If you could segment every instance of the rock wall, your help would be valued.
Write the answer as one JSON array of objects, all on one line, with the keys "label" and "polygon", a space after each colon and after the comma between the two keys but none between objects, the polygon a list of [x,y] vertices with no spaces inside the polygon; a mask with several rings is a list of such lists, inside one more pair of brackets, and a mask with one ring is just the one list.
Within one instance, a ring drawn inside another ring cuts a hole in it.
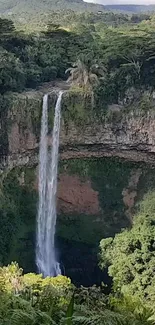
[{"label": "rock wall", "polygon": [[[60,140],[60,153],[61,159],[65,159],[99,157],[117,157],[124,158],[130,161],[144,161],[148,163],[154,164],[155,160],[155,114],[153,106],[145,111],[137,108],[125,108],[120,106],[117,110],[112,107],[108,108],[105,115],[102,111],[98,114],[91,108],[90,99],[83,98],[83,94],[71,94],[66,92],[63,99],[62,116]],[[42,98],[44,93],[50,89],[46,88],[38,91],[31,91],[20,94],[13,94],[5,124],[3,120],[3,128],[7,129],[7,133],[3,139],[4,143],[8,143],[5,151],[0,150],[0,168],[2,171],[5,167],[10,169],[14,166],[32,166],[37,164],[38,158],[38,152],[40,129]],[[49,128],[52,129],[53,114],[57,89],[50,94],[49,105]],[[51,141],[50,132],[49,133],[49,141]]]},{"label": "rock wall", "polygon": [[[131,225],[133,216],[136,212],[136,206],[143,198],[144,194],[155,189],[155,175],[154,171],[155,159],[155,114],[153,108],[145,110],[120,107],[109,107],[106,112],[99,113],[91,107],[90,98],[84,98],[82,94],[74,94],[66,92],[63,99],[60,144],[60,155],[57,200],[58,204],[57,245],[64,271],[78,283],[93,284],[93,276],[96,280],[98,269],[97,252],[99,241],[104,237],[112,236],[123,228]],[[37,169],[42,101],[43,93],[50,92],[48,88],[13,95],[7,111],[6,121],[1,124],[0,137],[3,143],[2,150],[0,148],[0,165],[1,175],[0,198],[0,262],[4,264],[8,263],[12,260],[17,260],[26,271],[35,270],[35,229],[38,193]],[[53,119],[53,114],[57,89],[49,95],[49,132],[48,141],[51,142],[51,134]],[[100,273],[98,273],[98,281],[101,282]],[[87,276],[88,283],[86,283],[85,273]]]}]

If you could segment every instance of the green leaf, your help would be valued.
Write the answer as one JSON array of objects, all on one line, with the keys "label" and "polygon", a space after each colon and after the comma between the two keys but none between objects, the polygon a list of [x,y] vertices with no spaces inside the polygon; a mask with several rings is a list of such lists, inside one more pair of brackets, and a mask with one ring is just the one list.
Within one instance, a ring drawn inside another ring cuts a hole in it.
[{"label": "green leaf", "polygon": [[74,293],[70,301],[69,305],[67,309],[66,316],[66,325],[72,325],[72,318],[74,311]]}]

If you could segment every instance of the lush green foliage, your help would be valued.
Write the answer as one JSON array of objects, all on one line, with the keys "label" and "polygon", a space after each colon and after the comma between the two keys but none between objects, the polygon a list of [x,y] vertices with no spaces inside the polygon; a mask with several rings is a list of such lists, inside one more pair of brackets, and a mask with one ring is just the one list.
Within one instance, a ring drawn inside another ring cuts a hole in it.
[{"label": "lush green foliage", "polygon": [[27,35],[21,32],[16,31],[12,22],[5,19],[0,19],[0,36],[1,42],[0,53],[1,57],[0,66],[0,93],[3,94],[8,91],[20,91],[28,87],[34,88],[41,83],[55,80],[59,78],[66,80],[67,76],[64,71],[73,72],[75,81],[75,71],[74,62],[78,62],[78,70],[80,66],[79,62],[83,63],[82,70],[87,73],[78,76],[78,80],[82,79],[87,80],[95,92],[96,108],[104,108],[107,104],[116,103],[116,104],[123,103],[127,106],[139,98],[146,89],[152,92],[155,86],[154,75],[155,67],[154,52],[155,48],[154,37],[154,17],[146,21],[142,21],[139,25],[134,23],[127,17],[123,18],[113,14],[109,19],[113,27],[108,25],[104,20],[107,14],[103,13],[93,14],[78,14],[77,17],[73,11],[67,13],[62,17],[58,12],[55,16],[55,20],[52,18],[42,32],[35,34],[32,33]]},{"label": "lush green foliage", "polygon": [[150,194],[147,194],[141,204],[139,214],[134,219],[132,228],[128,230],[125,230],[121,233],[116,235],[114,239],[112,238],[103,239],[100,244],[101,268],[108,266],[109,274],[113,279],[113,286],[114,292],[126,295],[133,295],[139,297],[146,303],[151,303],[154,309],[155,296],[155,292],[154,288],[155,278],[154,268],[155,262],[155,206],[154,191]]},{"label": "lush green foliage", "polygon": [[[21,91],[27,88],[36,88],[40,83],[52,81],[51,86],[59,79],[69,79],[77,88],[72,88],[69,95],[73,97],[75,104],[65,109],[64,118],[66,125],[70,116],[73,121],[76,117],[81,124],[82,117],[87,115],[87,106],[81,107],[81,100],[77,101],[80,94],[85,100],[89,98],[88,89],[94,94],[93,98],[96,106],[92,112],[96,114],[95,109],[101,109],[112,103],[130,105],[141,98],[146,89],[151,95],[155,87],[154,73],[155,69],[155,59],[154,54],[155,48],[154,35],[155,19],[148,16],[129,17],[125,15],[109,13],[80,13],[76,15],[72,10],[62,15],[61,11],[50,15],[47,27],[42,26],[42,32],[27,34],[16,30],[12,21],[0,18],[0,112],[5,121],[8,105],[6,100],[7,92]],[[154,289],[155,279],[154,273],[155,257],[155,208],[153,196],[148,196],[141,205],[140,214],[136,216],[131,230],[126,230],[112,238],[101,240],[101,268],[109,266],[109,274],[113,279],[113,287],[114,295],[110,299],[103,294],[103,288],[94,287],[90,289],[83,288],[76,290],[66,277],[49,278],[43,279],[41,275],[29,274],[23,275],[17,264],[12,264],[7,267],[0,268],[0,320],[3,325],[15,324],[30,325],[89,324],[104,325],[131,324],[152,324],[151,315],[146,303],[151,303],[154,307],[155,293]],[[36,212],[36,195],[32,184],[30,191],[30,181],[20,186],[20,176],[14,172],[5,179],[2,185],[3,190],[0,194],[0,211],[1,217],[0,224],[1,232],[8,235],[0,238],[0,259],[2,263],[17,256],[20,262],[27,252],[31,254],[30,246],[33,241],[34,223]],[[98,170],[94,168],[94,162],[89,166],[84,162],[83,168],[73,161],[71,167],[79,169],[85,178],[90,172],[94,190],[103,189],[99,191],[99,201],[103,208],[104,222],[108,220],[104,231],[108,233],[111,223],[108,216],[111,209],[114,220],[119,212],[120,221],[116,227],[120,228],[120,223],[126,224],[122,210],[122,192],[125,181],[127,186],[129,169],[123,169],[123,180],[119,179],[120,167],[116,166],[109,171],[109,165],[100,164]],[[84,240],[89,228],[87,219],[82,217],[80,226],[82,230],[80,237],[77,231],[74,240],[80,241],[83,234]],[[94,228],[89,230],[88,239],[91,244],[94,240]],[[70,222],[70,236],[73,237],[75,230],[75,217],[74,220],[74,230]],[[120,187],[120,191],[113,190],[114,183]],[[2,3],[7,10],[9,3]],[[30,257],[32,267],[35,259]],[[4,148],[8,145],[5,138]],[[97,235],[101,238],[100,230]],[[131,298],[135,293],[136,299]],[[84,7],[88,5],[81,3]]]},{"label": "lush green foliage", "polygon": [[[6,325],[12,324],[21,325],[59,325],[63,324],[70,325],[89,325],[93,324],[102,325],[124,325],[129,324],[144,325],[154,324],[150,320],[150,312],[141,307],[141,312],[136,311],[135,305],[130,303],[130,310],[124,302],[120,302],[113,307],[109,305],[107,299],[103,293],[101,288],[94,287],[90,288],[82,288],[77,289],[72,286],[70,281],[68,278],[61,276],[54,278],[48,278],[43,279],[41,275],[30,274],[22,275],[22,269],[20,269],[16,263],[12,263],[6,267],[0,268],[0,318],[1,324]],[[123,305],[123,312],[120,312],[120,305]]]},{"label": "lush green foliage", "polygon": [[[65,70],[70,66],[71,62],[74,62],[80,53],[84,51],[86,55],[90,51],[91,47],[90,41],[93,41],[92,35],[82,31],[78,34],[73,31],[69,32],[60,28],[56,29],[54,25],[49,24],[47,31],[39,35],[31,35],[27,36],[24,34],[15,31],[11,22],[6,20],[0,19],[0,26],[1,34],[0,32],[1,43],[0,52],[1,56],[0,73],[0,93],[4,93],[7,91],[20,91],[27,87],[35,87],[40,83],[54,80],[57,78],[65,78]],[[9,24],[11,27],[6,34],[6,29]],[[87,38],[88,34],[90,38]]]},{"label": "lush green foliage", "polygon": [[53,317],[57,323],[65,312],[66,307],[69,303],[72,292],[72,286],[69,278],[61,276],[54,278],[49,278],[43,279],[41,275],[30,274],[22,275],[22,269],[20,269],[16,263],[12,263],[6,267],[0,268],[0,294],[1,298],[0,303],[0,318],[3,324],[9,324],[9,319],[11,320],[11,324],[20,324],[21,320],[23,325],[34,324],[38,325],[45,324],[55,324]]}]

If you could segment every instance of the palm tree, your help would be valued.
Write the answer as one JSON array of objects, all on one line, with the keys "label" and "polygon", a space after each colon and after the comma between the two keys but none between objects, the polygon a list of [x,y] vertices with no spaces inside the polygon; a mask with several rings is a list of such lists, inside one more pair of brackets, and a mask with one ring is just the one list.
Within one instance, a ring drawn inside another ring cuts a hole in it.
[{"label": "palm tree", "polygon": [[97,86],[99,83],[99,78],[104,76],[106,70],[105,67],[102,66],[95,63],[93,64],[91,64],[90,60],[88,60],[84,57],[80,57],[74,64],[73,62],[73,67],[68,68],[66,71],[66,73],[70,72],[70,75],[67,80],[68,83],[71,83],[71,85],[76,85],[78,86],[92,91],[94,86]]}]

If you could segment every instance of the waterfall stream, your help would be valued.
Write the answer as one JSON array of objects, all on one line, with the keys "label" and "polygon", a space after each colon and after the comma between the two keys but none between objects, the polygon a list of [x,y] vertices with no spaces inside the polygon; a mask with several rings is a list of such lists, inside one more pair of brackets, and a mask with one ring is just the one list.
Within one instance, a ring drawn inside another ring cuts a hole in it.
[{"label": "waterfall stream", "polygon": [[39,157],[39,202],[37,224],[36,265],[37,263],[38,271],[45,276],[55,276],[62,273],[58,262],[56,257],[55,242],[56,216],[57,218],[56,209],[57,178],[58,162],[59,138],[60,129],[61,109],[61,104],[62,96],[63,92],[59,92],[58,98],[56,103],[55,110],[54,123],[52,137],[52,145],[49,160],[48,157],[48,145],[47,141],[48,129],[48,95],[45,95],[43,99],[43,104],[41,126],[40,148]]}]

